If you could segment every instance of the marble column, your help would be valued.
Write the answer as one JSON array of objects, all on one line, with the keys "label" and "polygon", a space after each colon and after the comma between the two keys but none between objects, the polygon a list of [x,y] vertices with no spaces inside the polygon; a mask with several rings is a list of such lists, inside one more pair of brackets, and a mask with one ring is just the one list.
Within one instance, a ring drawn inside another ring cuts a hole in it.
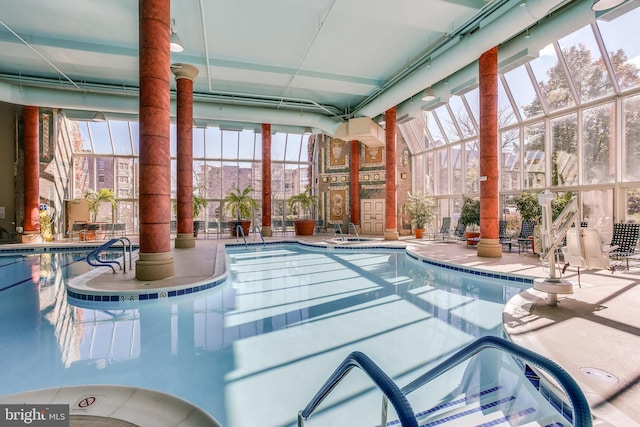
[{"label": "marble column", "polygon": [[480,174],[481,178],[480,185],[480,240],[477,247],[478,256],[487,257],[502,257],[502,247],[499,241],[499,198],[498,127],[498,48],[494,47],[481,55],[479,62],[480,138]]},{"label": "marble column", "polygon": [[23,134],[24,156],[24,217],[22,242],[27,243],[37,243],[41,241],[39,226],[39,204],[40,200],[39,191],[39,180],[40,176],[39,171],[40,166],[39,159],[39,108],[34,106],[25,106],[23,110]]},{"label": "marble column", "polygon": [[175,241],[175,248],[195,248],[195,240],[193,232],[193,113],[193,81],[198,74],[198,69],[190,64],[173,64],[171,70],[176,77],[177,93],[177,100],[176,104],[177,118],[177,203],[177,233]]},{"label": "marble column", "polygon": [[354,140],[351,143],[350,168],[350,211],[351,221],[355,226],[359,233],[361,229],[360,196],[359,190],[360,186],[359,179],[360,157],[360,141]]},{"label": "marble column", "polygon": [[170,35],[170,0],[139,0],[139,150],[139,219],[140,223],[139,240],[140,247],[139,258],[136,264],[136,280],[161,280],[175,275],[174,262],[171,252],[170,222],[171,214],[170,187],[171,174],[170,163],[170,51],[169,43]]},{"label": "marble column", "polygon": [[384,113],[386,121],[385,132],[386,177],[385,192],[385,223],[384,240],[398,240],[399,236],[397,225],[397,194],[396,171],[396,107],[392,107]]},{"label": "marble column", "polygon": [[273,237],[272,228],[271,187],[271,179],[272,175],[271,164],[271,124],[262,124],[262,208],[262,232],[264,237]]}]

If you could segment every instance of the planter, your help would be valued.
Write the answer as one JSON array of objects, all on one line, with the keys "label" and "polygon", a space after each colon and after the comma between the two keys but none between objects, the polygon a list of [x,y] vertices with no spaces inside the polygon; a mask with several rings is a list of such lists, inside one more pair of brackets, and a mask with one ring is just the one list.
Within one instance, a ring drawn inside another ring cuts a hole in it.
[{"label": "planter", "polygon": [[91,223],[87,223],[84,229],[80,233],[80,240],[87,241],[104,240],[106,237],[106,226],[105,228],[106,223],[101,223],[93,222]]},{"label": "planter", "polygon": [[241,224],[245,237],[249,235],[251,220],[243,220],[239,221],[235,220],[237,221],[229,221],[229,225],[230,233],[231,237],[239,237],[237,234],[237,226]]},{"label": "planter", "polygon": [[295,233],[296,235],[307,236],[313,235],[316,223],[316,220],[303,219],[294,221]]},{"label": "planter", "polygon": [[414,234],[416,239],[421,239],[423,238],[425,233],[425,229],[423,228],[415,228],[414,230]]},{"label": "planter", "polygon": [[465,232],[465,237],[467,240],[467,245],[469,246],[473,246],[477,245],[479,241],[480,233],[478,232]]},{"label": "planter", "polygon": [[198,237],[198,234],[200,230],[205,230],[205,221],[197,220],[193,222],[193,235],[194,237]]}]

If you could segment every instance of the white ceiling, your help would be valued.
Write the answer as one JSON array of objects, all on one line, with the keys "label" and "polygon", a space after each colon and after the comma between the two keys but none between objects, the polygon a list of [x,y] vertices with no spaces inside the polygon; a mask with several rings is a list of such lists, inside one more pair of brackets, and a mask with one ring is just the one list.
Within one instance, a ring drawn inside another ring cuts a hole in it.
[{"label": "white ceiling", "polygon": [[[561,5],[562,0],[497,0],[490,2],[479,0],[226,0],[174,0],[171,11],[177,32],[185,47],[184,52],[171,54],[171,62],[192,64],[201,71],[194,83],[195,115],[204,120],[262,122],[287,125],[314,126],[330,132],[331,123],[361,115],[373,117],[477,59],[486,48],[504,42]],[[133,0],[22,0],[18,2],[3,2],[0,20],[0,100],[19,104],[34,103],[41,106],[132,114],[136,113],[138,78],[138,3]],[[456,61],[450,61],[430,73],[426,67],[437,64],[444,52],[454,48],[453,41],[444,49],[439,48],[450,40],[458,41],[475,38],[483,41],[456,54]],[[294,114],[304,117],[296,121]]]}]

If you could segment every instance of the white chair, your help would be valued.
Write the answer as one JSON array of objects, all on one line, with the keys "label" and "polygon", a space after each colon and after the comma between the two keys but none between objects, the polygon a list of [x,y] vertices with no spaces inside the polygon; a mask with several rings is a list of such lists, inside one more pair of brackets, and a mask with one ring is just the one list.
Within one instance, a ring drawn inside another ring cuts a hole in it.
[{"label": "white chair", "polygon": [[581,286],[580,277],[580,267],[588,270],[597,269],[606,269],[611,270],[609,255],[608,251],[603,250],[602,242],[601,242],[598,230],[591,228],[572,228],[567,233],[567,244],[562,250],[565,263],[562,271],[565,272],[568,266],[577,267],[578,281],[579,286]]},{"label": "white chair", "polygon": [[611,268],[610,264],[609,251],[603,250],[603,247],[598,230],[591,228],[582,229],[582,242],[587,269],[609,269]]}]

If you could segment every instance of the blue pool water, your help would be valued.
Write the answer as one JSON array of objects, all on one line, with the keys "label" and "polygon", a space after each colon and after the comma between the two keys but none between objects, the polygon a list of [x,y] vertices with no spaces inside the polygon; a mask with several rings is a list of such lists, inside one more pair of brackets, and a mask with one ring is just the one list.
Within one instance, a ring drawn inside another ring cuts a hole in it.
[{"label": "blue pool water", "polygon": [[[289,244],[243,249],[228,248],[229,280],[213,290],[169,300],[147,301],[125,309],[80,308],[67,302],[64,285],[70,278],[89,270],[81,255],[64,253],[0,257],[0,363],[0,396],[35,389],[82,384],[118,384],[148,388],[177,395],[205,409],[226,427],[295,426],[296,415],[345,356],[356,349],[367,354],[402,386],[459,348],[484,335],[502,335],[502,310],[505,302],[527,285],[432,268],[407,256],[404,251],[326,251]],[[379,423],[380,395],[363,374],[353,373],[309,421],[307,425],[353,426],[355,417],[364,426]],[[416,410],[427,409],[448,393],[474,368],[468,364],[437,381],[428,393],[417,393],[412,402]],[[510,378],[517,369],[512,367],[498,375]]]}]

